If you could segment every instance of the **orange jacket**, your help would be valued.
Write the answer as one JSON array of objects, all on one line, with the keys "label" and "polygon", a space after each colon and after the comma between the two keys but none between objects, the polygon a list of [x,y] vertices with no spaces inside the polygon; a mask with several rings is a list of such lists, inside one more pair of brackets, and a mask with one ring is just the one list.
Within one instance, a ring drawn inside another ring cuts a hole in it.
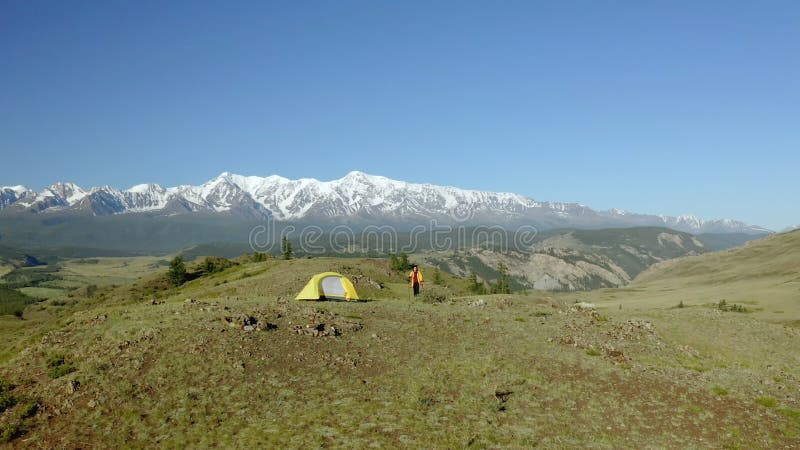
[{"label": "orange jacket", "polygon": [[[420,284],[424,283],[423,282],[423,277],[422,272],[418,270],[417,273],[417,282]],[[413,270],[412,270],[409,275],[410,284],[413,288],[414,282],[414,274]]]}]

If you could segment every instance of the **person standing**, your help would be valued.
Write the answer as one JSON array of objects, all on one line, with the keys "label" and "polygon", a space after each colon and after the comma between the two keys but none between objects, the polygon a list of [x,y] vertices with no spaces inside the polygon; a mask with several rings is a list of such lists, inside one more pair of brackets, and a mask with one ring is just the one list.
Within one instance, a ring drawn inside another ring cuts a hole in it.
[{"label": "person standing", "polygon": [[413,265],[411,273],[409,275],[411,286],[413,290],[413,294],[415,297],[419,295],[420,289],[424,282],[422,273],[419,270],[418,265]]}]

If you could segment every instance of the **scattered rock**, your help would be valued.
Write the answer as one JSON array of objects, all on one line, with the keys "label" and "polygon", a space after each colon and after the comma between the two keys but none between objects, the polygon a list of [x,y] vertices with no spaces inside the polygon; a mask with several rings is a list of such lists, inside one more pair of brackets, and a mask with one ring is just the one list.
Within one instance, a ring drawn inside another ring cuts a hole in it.
[{"label": "scattered rock", "polygon": [[655,332],[653,324],[649,321],[629,320],[620,324],[614,324],[606,333],[607,336],[613,339],[620,340],[637,341],[642,340],[651,336],[655,336]]},{"label": "scattered rock", "polygon": [[512,393],[513,395],[513,391],[505,389],[496,389],[494,394],[495,396],[500,402],[505,403],[509,398]]},{"label": "scattered rock", "polygon": [[600,315],[593,309],[578,309],[571,307],[569,311],[577,314],[568,316],[561,327],[561,332],[547,339],[547,341],[595,352],[614,364],[620,364],[630,362],[631,358],[622,351],[630,350],[634,353],[643,345],[660,347],[664,343],[655,332],[655,328],[651,322],[642,320],[628,320],[622,323],[616,323]]},{"label": "scattered rock", "polygon": [[700,352],[694,349],[688,345],[684,345],[679,347],[680,350],[687,355],[695,358],[700,357]]},{"label": "scattered rock", "polygon": [[[217,303],[212,304],[208,302],[202,301],[195,299],[191,298],[184,301],[183,306],[186,307],[199,307],[199,311],[207,311],[211,312],[218,308]],[[178,313],[176,310],[176,314]]]},{"label": "scattered rock", "polygon": [[344,321],[339,323],[339,327],[344,331],[351,332],[359,331],[359,330],[363,329],[363,324],[359,322],[348,321]]},{"label": "scattered rock", "polygon": [[66,393],[71,394],[76,392],[80,389],[81,383],[77,380],[69,380],[67,383]]},{"label": "scattered rock", "polygon": [[367,285],[379,290],[384,289],[384,285],[370,278],[363,275],[353,275],[349,278],[352,280],[353,284],[357,286],[362,285]]},{"label": "scattered rock", "polygon": [[308,335],[318,337],[330,336],[332,337],[341,336],[341,330],[334,326],[327,326],[323,323],[317,323],[319,324],[295,325],[294,329],[297,334]]},{"label": "scattered rock", "polygon": [[622,363],[626,361],[626,357],[624,356],[623,352],[618,350],[612,349],[606,351],[606,356],[614,362],[617,363]]},{"label": "scattered rock", "polygon": [[468,306],[473,307],[484,307],[486,304],[485,300],[480,298],[477,299],[472,301],[468,303]]},{"label": "scattered rock", "polygon": [[254,317],[246,315],[242,315],[241,317],[240,315],[240,320],[244,325],[248,325],[252,326],[257,324],[259,320]]},{"label": "scattered rock", "polygon": [[105,314],[101,314],[96,316],[87,323],[90,325],[96,325],[103,322],[107,321],[109,315]]},{"label": "scattered rock", "polygon": [[152,341],[156,338],[161,334],[161,330],[156,328],[151,328],[142,330],[137,337],[131,340],[122,340],[118,345],[118,350],[124,350],[130,347],[132,347],[144,342],[148,342]]},{"label": "scattered rock", "polygon": [[510,298],[504,297],[497,300],[496,303],[497,308],[502,310],[505,309],[509,308],[513,306],[513,302]]},{"label": "scattered rock", "polygon": [[223,322],[227,325],[232,328],[239,328],[245,331],[252,331],[257,330],[260,322],[257,318],[244,314],[241,315],[236,317],[227,316],[223,317]]},{"label": "scattered rock", "polygon": [[274,331],[278,329],[278,325],[268,322],[259,322],[258,327],[259,330],[266,331]]},{"label": "scattered rock", "polygon": [[593,310],[596,308],[594,304],[585,302],[578,302],[574,304],[569,308],[573,311],[586,311]]}]

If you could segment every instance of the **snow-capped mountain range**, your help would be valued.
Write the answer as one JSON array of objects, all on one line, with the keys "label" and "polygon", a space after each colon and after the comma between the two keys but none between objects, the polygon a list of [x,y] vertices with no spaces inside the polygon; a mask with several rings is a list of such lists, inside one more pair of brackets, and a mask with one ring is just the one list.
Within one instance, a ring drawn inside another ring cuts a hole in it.
[{"label": "snow-capped mountain range", "polygon": [[644,226],[661,226],[692,233],[767,233],[771,230],[729,219],[704,220],[688,215],[675,217],[637,214],[619,210],[597,211],[577,203],[541,202],[518,194],[477,191],[427,184],[415,184],[354,171],[337,180],[327,181],[306,178],[293,180],[274,175],[266,177],[243,176],[225,172],[200,186],[187,185],[165,188],[155,184],[140,184],[123,191],[107,186],[85,189],[73,183],[57,183],[39,192],[20,186],[0,187],[0,209],[5,213],[24,211],[47,214],[59,212],[82,213],[98,216],[140,213],[167,215],[191,213],[221,213],[249,219],[261,219],[271,216],[280,221],[340,222],[382,225],[411,224],[435,219],[442,224],[462,223],[469,225],[533,225],[543,228],[590,228]]}]

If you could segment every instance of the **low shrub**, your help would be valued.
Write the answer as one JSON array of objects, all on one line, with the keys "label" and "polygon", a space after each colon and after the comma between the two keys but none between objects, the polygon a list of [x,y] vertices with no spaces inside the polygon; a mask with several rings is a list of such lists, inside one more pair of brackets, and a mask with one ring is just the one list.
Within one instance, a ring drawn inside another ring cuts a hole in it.
[{"label": "low shrub", "polygon": [[429,286],[424,289],[421,293],[419,297],[423,302],[428,303],[444,303],[450,301],[450,293],[449,289],[437,286]]},{"label": "low shrub", "polygon": [[203,273],[207,275],[223,271],[228,268],[238,265],[239,264],[226,258],[218,257],[206,257],[202,263],[200,268]]},{"label": "low shrub", "polygon": [[32,401],[34,402],[29,402],[25,403],[18,407],[18,410],[16,414],[19,419],[23,420],[31,417],[35,415],[38,411],[40,407],[38,402]]},{"label": "low shrub", "polygon": [[65,355],[61,354],[54,354],[47,360],[48,374],[51,378],[56,379],[73,372],[76,370],[75,367],[67,363]]},{"label": "low shrub", "polygon": [[784,408],[780,410],[780,413],[789,418],[798,421],[800,421],[800,410],[789,408]]},{"label": "low shrub", "polygon": [[0,413],[4,412],[8,409],[16,405],[17,401],[10,391],[4,391],[0,393]]},{"label": "low shrub", "polygon": [[716,386],[712,388],[712,392],[716,394],[721,396],[728,395],[729,391],[725,389],[717,386]]},{"label": "low shrub", "polygon": [[736,304],[728,304],[723,298],[717,305],[718,309],[725,312],[735,312],[746,313],[750,311],[742,305]]},{"label": "low shrub", "polygon": [[[4,420],[0,425],[0,443],[6,443],[22,435],[24,432],[22,421],[36,413],[27,415],[26,405],[23,409],[18,411],[16,415],[19,420]],[[12,392],[15,386],[4,380],[0,380],[0,413],[4,413],[14,407],[19,402]],[[23,418],[19,416],[24,413],[26,414]],[[38,403],[36,408],[38,411]]]},{"label": "low shrub", "polygon": [[5,443],[10,441],[20,436],[24,433],[24,429],[22,424],[18,422],[12,422],[0,425],[0,443]]},{"label": "low shrub", "polygon": [[772,408],[777,406],[777,401],[772,397],[768,396],[765,396],[754,399],[756,403],[766,407]]}]

